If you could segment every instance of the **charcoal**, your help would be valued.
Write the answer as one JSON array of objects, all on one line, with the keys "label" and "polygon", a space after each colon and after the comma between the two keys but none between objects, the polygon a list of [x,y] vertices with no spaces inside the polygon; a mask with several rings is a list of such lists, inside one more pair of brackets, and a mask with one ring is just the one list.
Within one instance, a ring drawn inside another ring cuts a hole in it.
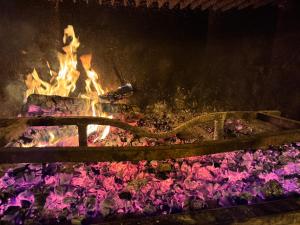
[{"label": "charcoal", "polygon": [[156,213],[157,211],[157,209],[151,204],[147,204],[143,210],[143,212],[147,215],[152,215]]},{"label": "charcoal", "polygon": [[155,169],[150,167],[151,168],[147,168],[146,172],[149,173],[155,173]]},{"label": "charcoal", "polygon": [[130,192],[121,192],[119,195],[120,199],[129,200],[133,199],[132,198],[132,196]]},{"label": "charcoal", "polygon": [[104,200],[100,205],[100,211],[101,213],[104,217],[109,215],[112,211],[114,207],[115,203],[113,199],[108,198]]},{"label": "charcoal", "polygon": [[195,199],[194,199],[190,201],[190,209],[193,210],[198,210],[204,208],[204,204],[203,200]]},{"label": "charcoal", "polygon": [[8,208],[4,213],[4,215],[14,215],[18,213],[20,209],[20,207],[18,206],[9,206]]},{"label": "charcoal", "polygon": [[99,175],[100,174],[100,170],[93,167],[91,167],[91,169],[95,175]]},{"label": "charcoal", "polygon": [[58,171],[59,169],[57,164],[53,163],[49,164],[45,164],[47,165],[43,166],[43,170],[42,171],[43,177],[50,176],[51,176],[55,175]]},{"label": "charcoal", "polygon": [[29,208],[31,206],[31,202],[26,200],[21,200],[21,204],[22,208]]},{"label": "charcoal", "polygon": [[172,165],[168,163],[161,163],[160,165],[159,163],[158,170],[160,172],[171,172],[172,170]]},{"label": "charcoal", "polygon": [[27,165],[23,165],[12,170],[12,171],[8,173],[9,175],[9,176],[17,178],[19,177],[23,177],[24,173],[27,171],[28,171],[29,164],[25,164]]},{"label": "charcoal", "polygon": [[90,196],[86,199],[85,204],[85,206],[90,210],[94,209],[94,208],[96,204],[96,197],[94,196]]},{"label": "charcoal", "polygon": [[115,183],[119,184],[123,184],[123,180],[120,178],[116,177],[114,178],[115,182]]},{"label": "charcoal", "polygon": [[274,180],[269,180],[265,185],[262,191],[265,197],[269,199],[275,199],[281,197],[283,194],[283,189],[281,185],[278,181]]},{"label": "charcoal", "polygon": [[158,172],[156,175],[157,178],[163,180],[169,179],[168,178],[168,177],[166,173],[164,172]]},{"label": "charcoal", "polygon": [[218,206],[219,205],[217,200],[211,199],[209,200],[207,200],[206,203],[207,207],[210,208],[217,208]]}]

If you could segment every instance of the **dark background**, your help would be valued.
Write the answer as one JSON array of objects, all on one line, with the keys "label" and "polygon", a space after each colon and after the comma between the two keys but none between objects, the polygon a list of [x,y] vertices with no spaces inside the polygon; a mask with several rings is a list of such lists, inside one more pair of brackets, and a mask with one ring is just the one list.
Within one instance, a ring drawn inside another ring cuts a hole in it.
[{"label": "dark background", "polygon": [[[259,9],[231,10],[224,13],[220,12],[193,10],[178,10],[116,7],[100,6],[95,4],[75,3],[66,0],[57,8],[50,2],[42,0],[0,0],[0,83],[1,116],[16,116],[22,104],[24,87],[23,79],[34,67],[44,79],[48,79],[47,59],[54,69],[59,68],[55,53],[62,48],[63,29],[69,24],[73,25],[81,43],[79,54],[92,53],[94,68],[99,74],[106,87],[116,87],[120,84],[113,70],[112,60],[125,78],[134,84],[137,90],[131,101],[139,106],[144,107],[158,101],[164,101],[172,107],[189,107],[199,111],[278,109],[291,118],[300,119],[300,98],[299,94],[300,78],[300,3],[296,0],[277,6],[267,6]],[[78,82],[77,95],[83,88],[83,79]],[[80,77],[85,78],[83,72]]]}]

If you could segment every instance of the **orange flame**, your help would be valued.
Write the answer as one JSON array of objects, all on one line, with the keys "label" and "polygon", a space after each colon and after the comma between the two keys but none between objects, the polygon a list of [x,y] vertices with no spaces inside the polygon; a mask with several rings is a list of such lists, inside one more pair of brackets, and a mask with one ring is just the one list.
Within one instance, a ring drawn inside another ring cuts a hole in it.
[{"label": "orange flame", "polygon": [[[48,62],[47,64],[51,78],[49,82],[42,80],[35,69],[34,69],[32,73],[28,74],[25,81],[27,88],[24,101],[26,102],[28,96],[32,94],[51,95],[57,95],[66,97],[76,90],[76,85],[78,78],[79,80],[80,73],[77,69],[77,50],[80,45],[79,39],[76,37],[73,26],[69,25],[64,30],[63,42],[65,45],[63,48],[63,53],[58,53],[59,67],[59,72],[57,73],[52,70]],[[99,102],[99,95],[104,94],[105,92],[100,84],[98,75],[91,67],[92,55],[82,55],[80,59],[87,76],[85,83],[85,93],[79,96],[90,102],[90,108],[86,110],[86,115],[99,116],[113,118],[109,116],[102,112],[101,105]],[[94,132],[102,132],[101,139],[103,139],[109,134],[110,126],[105,127],[96,125],[89,125],[87,131],[88,135]],[[52,136],[53,140],[57,138]]]}]

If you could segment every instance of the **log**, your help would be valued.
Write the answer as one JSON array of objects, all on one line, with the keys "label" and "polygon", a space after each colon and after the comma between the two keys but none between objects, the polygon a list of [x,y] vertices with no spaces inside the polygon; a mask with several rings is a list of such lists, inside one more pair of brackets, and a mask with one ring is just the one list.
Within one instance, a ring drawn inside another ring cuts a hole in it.
[{"label": "log", "polygon": [[0,148],[0,163],[40,163],[63,162],[90,162],[113,161],[128,161],[151,160],[161,160],[172,159],[204,155],[227,152],[252,148],[250,149],[265,148],[271,145],[280,145],[288,143],[295,142],[300,140],[300,129],[295,130],[288,130],[279,132],[259,134],[249,137],[212,141],[204,141],[198,144],[171,145],[147,147],[69,147],[19,148]]},{"label": "log", "polygon": [[[27,102],[23,106],[21,112],[21,116],[47,116],[53,114],[60,113],[64,115],[83,115],[90,106],[90,103],[86,99],[70,97],[64,97],[52,95],[53,96],[33,94],[28,97]],[[115,113],[130,112],[138,111],[138,107],[124,104],[109,103],[103,102],[104,103],[99,103],[101,108],[103,112],[111,113]],[[34,111],[30,112],[30,107],[35,106],[36,108]]]}]

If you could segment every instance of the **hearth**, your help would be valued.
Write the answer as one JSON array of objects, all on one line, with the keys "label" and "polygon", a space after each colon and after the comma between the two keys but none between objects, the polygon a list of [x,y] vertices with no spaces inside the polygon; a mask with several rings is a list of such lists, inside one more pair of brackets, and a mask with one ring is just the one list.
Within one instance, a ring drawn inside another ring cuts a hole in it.
[{"label": "hearth", "polygon": [[296,1],[257,0],[253,1],[226,0],[214,1],[191,0],[169,1],[32,1],[14,0],[0,3],[0,17],[0,53],[8,57],[0,61],[0,98],[3,103],[0,122],[0,223],[7,224],[174,224],[204,224],[209,218],[212,224],[220,223],[220,215],[224,223],[239,222],[255,217],[287,213],[300,209],[299,201],[300,185],[300,147],[299,96],[296,89],[299,85],[299,34],[300,4]]}]

